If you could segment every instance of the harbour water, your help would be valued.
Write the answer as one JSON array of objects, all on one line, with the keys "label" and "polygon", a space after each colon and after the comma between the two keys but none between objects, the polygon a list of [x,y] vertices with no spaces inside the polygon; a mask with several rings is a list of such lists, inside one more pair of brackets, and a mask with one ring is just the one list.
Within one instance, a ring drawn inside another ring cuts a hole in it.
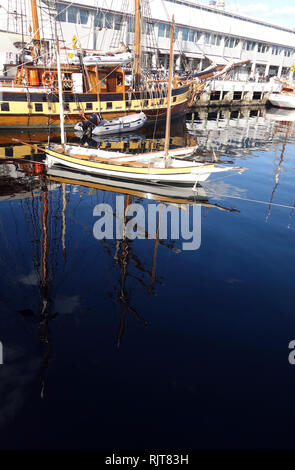
[{"label": "harbour water", "polygon": [[[172,129],[171,145],[175,147],[199,142],[198,157],[204,161],[213,159],[247,168],[243,173],[225,173],[211,178],[196,192],[178,197],[150,188],[124,187],[109,181],[97,181],[60,169],[46,173],[39,150],[14,144],[10,135],[0,135],[0,277],[0,339],[3,350],[3,362],[0,366],[0,448],[7,449],[255,449],[295,448],[293,435],[295,367],[289,361],[289,343],[295,339],[295,315],[293,309],[295,258],[295,131],[292,114],[272,110],[255,109],[240,111],[215,111],[188,116],[187,125],[180,123]],[[111,209],[114,226],[117,222],[117,198],[124,204],[138,203],[147,211],[149,205],[156,205],[163,213],[168,206],[177,212],[189,214],[191,226],[197,228],[197,249],[183,249],[183,238],[173,239],[168,226],[167,238],[160,238],[158,229],[154,238],[129,239],[125,231],[120,239],[98,239],[94,228],[98,218],[95,209],[100,203]],[[164,136],[151,129],[128,138],[98,142],[103,147],[134,151],[161,148]],[[47,136],[23,134],[15,137],[28,141],[47,140]]]}]

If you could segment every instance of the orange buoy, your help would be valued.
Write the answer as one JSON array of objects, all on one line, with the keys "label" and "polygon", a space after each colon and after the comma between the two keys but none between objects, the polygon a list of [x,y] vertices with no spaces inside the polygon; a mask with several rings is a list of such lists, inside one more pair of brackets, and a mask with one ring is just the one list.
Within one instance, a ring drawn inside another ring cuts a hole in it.
[{"label": "orange buoy", "polygon": [[41,78],[42,82],[44,86],[52,86],[54,84],[55,80],[55,76],[53,72],[45,71],[44,71]]}]

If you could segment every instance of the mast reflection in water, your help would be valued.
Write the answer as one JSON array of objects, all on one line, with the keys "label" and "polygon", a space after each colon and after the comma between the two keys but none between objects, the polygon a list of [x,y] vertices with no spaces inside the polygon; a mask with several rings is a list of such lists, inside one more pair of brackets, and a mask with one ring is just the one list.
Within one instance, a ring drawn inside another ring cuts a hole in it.
[{"label": "mast reflection in water", "polygon": [[[266,110],[254,110],[229,117],[224,110],[211,121],[209,116],[188,118],[189,134],[182,128],[171,136],[171,146],[182,146],[197,139],[199,159],[229,162],[250,168],[245,174],[212,179],[194,193],[189,189],[139,185],[84,175],[56,167],[44,172],[43,157],[36,148],[9,145],[6,135],[0,143],[0,277],[0,340],[3,344],[4,364],[0,366],[0,420],[2,448],[140,448],[144,449],[251,448],[293,448],[291,424],[295,413],[292,394],[294,372],[288,361],[288,345],[295,330],[293,310],[295,174],[293,121]],[[174,207],[199,205],[201,209],[201,247],[195,251],[182,251],[180,240],[161,239],[159,235],[162,217],[160,208],[155,239],[130,240],[125,236],[119,240],[96,240],[93,234],[93,208],[100,203],[107,203],[114,209],[117,195],[124,196],[125,209],[130,203],[140,203],[146,209],[151,204]],[[164,143],[161,135],[153,136],[153,129],[136,136],[87,144],[133,151],[161,148]]]}]

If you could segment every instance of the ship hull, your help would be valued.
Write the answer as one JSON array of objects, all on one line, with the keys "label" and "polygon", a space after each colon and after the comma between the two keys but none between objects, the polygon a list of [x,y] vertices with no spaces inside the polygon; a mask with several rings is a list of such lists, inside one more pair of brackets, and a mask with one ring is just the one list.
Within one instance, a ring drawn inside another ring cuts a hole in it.
[{"label": "ship hull", "polygon": [[[147,117],[147,124],[165,120],[167,111],[167,97],[157,96],[154,94],[135,92],[129,100],[128,93],[122,94],[118,93],[108,94],[82,94],[76,95],[72,94],[64,95],[65,101],[65,128],[73,128],[77,122],[81,121],[81,115],[88,117],[94,112],[100,112],[103,119],[110,119],[136,113],[143,111]],[[31,93],[1,91],[0,87],[0,129],[28,129],[57,128],[60,124],[60,118],[58,96],[39,92]],[[187,109],[188,87],[184,86],[173,90],[171,101],[171,115],[172,119],[177,118],[185,114]]]}]

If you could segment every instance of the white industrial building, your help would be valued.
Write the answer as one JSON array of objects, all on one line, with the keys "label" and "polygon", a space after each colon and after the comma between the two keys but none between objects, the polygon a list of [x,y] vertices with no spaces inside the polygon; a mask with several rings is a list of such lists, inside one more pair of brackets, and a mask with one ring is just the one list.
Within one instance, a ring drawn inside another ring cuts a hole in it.
[{"label": "white industrial building", "polygon": [[[142,44],[145,65],[149,66],[159,60],[162,65],[167,66],[169,46],[171,18],[174,13],[176,26],[175,37],[175,52],[177,68],[181,63],[181,58],[185,57],[189,66],[194,69],[201,69],[208,65],[210,60],[220,65],[232,60],[241,61],[251,59],[250,71],[266,76],[270,75],[285,76],[295,60],[295,33],[292,29],[244,16],[227,10],[225,2],[221,0],[209,0],[207,4],[192,0],[142,0],[142,11],[147,20],[144,27],[145,34]],[[60,22],[58,34],[68,47],[76,46],[88,49],[107,50],[118,45],[121,40],[132,49],[134,37],[133,17],[134,7],[134,0],[81,0],[77,2],[49,0],[45,1],[37,0],[40,14],[40,29],[45,39],[53,38],[53,16],[57,11]],[[3,0],[0,12],[0,40],[3,35],[9,38],[8,33],[30,34],[30,0]],[[10,60],[14,52],[12,41],[0,41],[0,52],[4,62],[5,47],[9,49]]]}]

